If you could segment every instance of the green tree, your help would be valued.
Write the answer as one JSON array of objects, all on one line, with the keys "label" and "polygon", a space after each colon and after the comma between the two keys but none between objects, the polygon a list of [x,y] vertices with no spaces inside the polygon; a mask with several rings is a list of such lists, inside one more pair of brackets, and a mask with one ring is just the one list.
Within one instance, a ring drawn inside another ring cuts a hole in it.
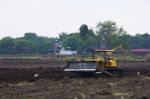
[{"label": "green tree", "polygon": [[42,37],[38,37],[39,43],[37,46],[38,52],[39,53],[46,54],[48,50],[48,49],[52,49],[55,42],[56,44],[58,42],[58,38],[54,38]]},{"label": "green tree", "polygon": [[127,34],[127,33],[122,27],[120,28],[119,28],[116,34],[118,35],[116,36],[119,36]]},{"label": "green tree", "polygon": [[116,34],[116,33],[118,29],[118,27],[117,27],[115,22],[111,21],[107,20],[109,21],[102,22],[104,23],[100,22],[98,23],[96,29],[97,27],[97,31],[96,32],[98,37],[102,42],[102,40],[105,41],[108,48],[111,47],[111,37]]},{"label": "green tree", "polygon": [[79,44],[80,46],[80,35],[77,33],[74,33],[70,34],[65,38],[63,42],[63,46],[67,49],[68,47],[72,50],[77,50],[78,46]]},{"label": "green tree", "polygon": [[119,40],[120,44],[124,47],[123,48],[127,49],[131,49],[132,47],[132,41],[133,37],[128,34],[124,34],[120,36],[119,35]]},{"label": "green tree", "polygon": [[[96,36],[92,29],[90,27],[90,30],[86,24],[84,24],[80,26],[82,27],[79,28],[80,32],[81,42],[82,43],[81,46],[82,44],[81,48],[81,49],[79,47],[80,51],[80,52],[84,50],[85,49],[89,49],[95,46],[96,44]],[[84,45],[84,48],[82,48],[83,47]]]},{"label": "green tree", "polygon": [[133,42],[132,46],[133,44],[133,48],[150,48],[150,43],[149,45],[150,39],[150,35],[147,33],[143,33],[145,34],[136,34],[134,37],[132,42]]},{"label": "green tree", "polygon": [[64,32],[63,32],[59,34],[59,37],[60,41],[63,41],[68,34]]},{"label": "green tree", "polygon": [[0,42],[0,53],[5,54],[13,54],[14,53],[16,49],[15,46],[14,39],[10,37],[6,37],[2,38],[2,40]]},{"label": "green tree", "polygon": [[124,37],[122,38],[126,37],[127,32],[121,27],[119,28],[116,24],[115,22],[108,20],[109,21],[100,22],[98,23],[96,29],[97,29],[96,34],[97,32],[97,38],[99,39],[99,43],[104,42],[105,42],[107,48],[112,48],[121,44],[124,44],[127,48],[127,44],[125,44],[125,42],[127,43],[127,40],[124,41],[119,38]]},{"label": "green tree", "polygon": [[15,39],[15,43],[16,51],[17,54],[24,54],[31,53],[32,47],[33,46],[31,41],[20,38],[16,38],[18,39]]},{"label": "green tree", "polygon": [[87,25],[85,24],[81,25],[82,26],[78,29],[80,30],[80,35],[83,40],[87,40],[90,35],[90,31],[91,33],[94,32],[89,30]]},{"label": "green tree", "polygon": [[25,34],[23,38],[23,39],[31,41],[33,44],[34,45],[39,44],[38,39],[38,35],[37,37],[36,33],[34,33],[28,32],[30,33],[25,33]]}]

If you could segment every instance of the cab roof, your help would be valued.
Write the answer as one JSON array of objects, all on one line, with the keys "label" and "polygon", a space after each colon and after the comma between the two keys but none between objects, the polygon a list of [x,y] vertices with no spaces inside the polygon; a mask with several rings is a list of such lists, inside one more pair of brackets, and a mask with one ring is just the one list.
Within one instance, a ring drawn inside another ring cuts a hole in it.
[{"label": "cab roof", "polygon": [[96,52],[114,52],[116,50],[104,50],[101,49],[97,50],[93,50]]}]

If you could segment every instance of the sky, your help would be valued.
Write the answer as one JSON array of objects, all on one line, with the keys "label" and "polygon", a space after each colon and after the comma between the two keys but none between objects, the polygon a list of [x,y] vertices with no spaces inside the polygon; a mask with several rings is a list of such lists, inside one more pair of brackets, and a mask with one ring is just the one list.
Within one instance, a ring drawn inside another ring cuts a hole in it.
[{"label": "sky", "polygon": [[7,37],[5,36],[18,37],[23,37],[25,33],[29,32],[33,32],[40,36],[54,37],[58,37],[59,33],[65,32],[70,33],[77,32],[79,31],[79,27],[83,24],[87,24],[90,28],[95,28],[97,23],[99,22],[103,22],[107,20],[110,20],[116,22],[118,27],[123,27],[128,33],[129,34],[134,35],[138,33],[142,34],[145,33],[149,33],[150,35],[150,0],[0,0],[0,38]]}]

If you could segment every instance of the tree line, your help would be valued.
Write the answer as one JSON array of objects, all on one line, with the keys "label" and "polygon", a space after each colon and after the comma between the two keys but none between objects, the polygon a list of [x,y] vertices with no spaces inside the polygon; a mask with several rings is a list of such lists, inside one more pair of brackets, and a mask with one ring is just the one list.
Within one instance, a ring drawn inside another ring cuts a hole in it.
[{"label": "tree line", "polygon": [[71,50],[75,50],[79,53],[77,54],[83,54],[84,51],[91,48],[95,47],[96,48],[105,48],[110,49],[115,47],[119,45],[122,45],[124,49],[141,48],[150,48],[150,35],[147,33],[141,34],[137,34],[134,36],[127,33],[122,27],[118,27],[115,22],[108,20],[109,21],[99,22],[94,29],[90,28],[85,24],[81,25],[79,28],[79,32],[73,33],[67,33],[63,32],[58,35],[60,36],[56,38],[52,37],[50,37],[52,38],[39,36],[35,33],[25,33],[23,37],[14,38],[10,37],[5,37],[0,40],[0,54],[33,54],[37,53],[42,54],[46,54],[48,53],[48,49],[53,49],[54,44],[56,43],[61,45],[62,47],[63,48]]}]

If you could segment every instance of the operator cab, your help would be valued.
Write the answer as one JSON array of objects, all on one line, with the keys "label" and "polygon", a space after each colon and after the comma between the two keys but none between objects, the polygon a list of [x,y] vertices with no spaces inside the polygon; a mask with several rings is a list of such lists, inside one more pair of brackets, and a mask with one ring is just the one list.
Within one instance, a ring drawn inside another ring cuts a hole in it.
[{"label": "operator cab", "polygon": [[113,52],[116,50],[94,50],[93,55],[94,58],[96,52],[100,52],[98,53],[102,56],[104,56],[96,59],[94,60],[97,61],[98,64],[103,67],[108,68],[117,68],[117,65],[116,60],[113,56]]}]

